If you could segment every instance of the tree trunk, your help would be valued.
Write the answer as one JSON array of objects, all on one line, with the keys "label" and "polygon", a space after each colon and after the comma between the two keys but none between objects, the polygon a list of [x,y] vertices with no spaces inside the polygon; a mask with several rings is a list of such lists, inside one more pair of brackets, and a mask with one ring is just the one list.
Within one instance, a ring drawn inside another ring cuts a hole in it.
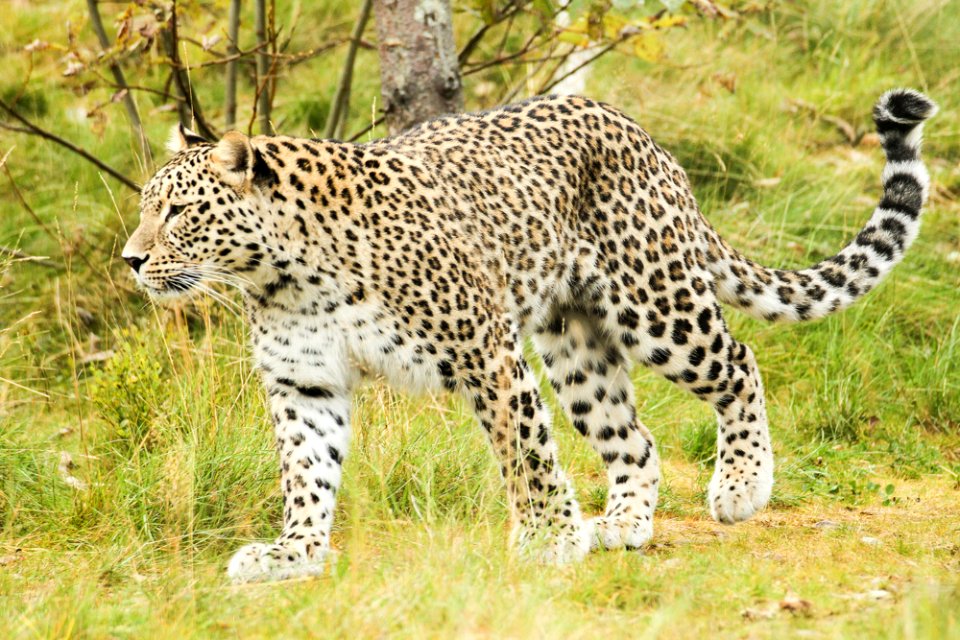
[{"label": "tree trunk", "polygon": [[[123,102],[131,128],[141,149],[145,163],[148,167],[152,166],[153,159],[151,149],[143,128],[141,120],[131,91],[119,64],[114,63],[110,65],[110,70],[119,89],[125,92],[123,96]],[[111,48],[111,44],[105,30],[96,0],[89,0],[87,2],[91,23],[99,41],[102,49],[105,52]]]},{"label": "tree trunk", "polygon": [[256,57],[258,116],[261,134],[270,135],[274,134],[271,118],[271,89],[270,66],[268,51],[267,14],[266,0],[256,0],[255,7],[255,26],[257,42],[259,48]]},{"label": "tree trunk", "polygon": [[452,27],[452,14],[449,0],[375,0],[374,9],[378,37],[381,69],[381,92],[389,130],[392,135],[417,123],[442,114],[461,111],[463,107],[462,86]]},{"label": "tree trunk", "polygon": [[[225,91],[225,124],[227,130],[235,129],[236,119],[237,69],[237,60],[232,60],[226,64]],[[230,40],[227,54],[233,56],[239,52],[238,46],[241,0],[231,0],[228,21],[228,36]]]},{"label": "tree trunk", "polygon": [[367,23],[372,5],[372,0],[364,0],[357,21],[354,26],[337,89],[331,104],[331,109],[324,132],[324,138],[342,138],[343,130],[348,117],[352,79],[357,52]]}]

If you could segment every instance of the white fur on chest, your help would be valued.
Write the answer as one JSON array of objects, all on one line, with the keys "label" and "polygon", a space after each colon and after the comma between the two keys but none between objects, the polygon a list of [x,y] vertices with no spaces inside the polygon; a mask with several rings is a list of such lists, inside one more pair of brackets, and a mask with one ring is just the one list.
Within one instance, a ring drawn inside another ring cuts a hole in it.
[{"label": "white fur on chest", "polygon": [[321,311],[314,316],[273,309],[260,311],[253,325],[253,350],[257,365],[274,378],[287,378],[298,383],[340,389],[352,387],[362,375],[381,376],[395,388],[415,392],[422,392],[441,388],[441,380],[436,365],[408,335],[394,328],[394,319],[381,311],[375,303],[368,302],[356,305],[341,305],[330,313]]}]

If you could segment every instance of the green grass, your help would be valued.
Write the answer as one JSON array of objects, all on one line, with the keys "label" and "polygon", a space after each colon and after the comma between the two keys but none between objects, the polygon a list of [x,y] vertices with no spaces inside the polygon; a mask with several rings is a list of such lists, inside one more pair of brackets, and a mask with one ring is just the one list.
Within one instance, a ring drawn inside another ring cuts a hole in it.
[{"label": "green grass", "polygon": [[[656,436],[665,462],[654,543],[642,552],[593,554],[580,566],[558,570],[519,562],[507,546],[507,514],[498,472],[468,409],[448,397],[410,398],[372,381],[355,400],[353,444],[333,538],[339,553],[327,578],[265,586],[232,587],[225,580],[224,564],[238,545],[277,534],[281,503],[268,417],[245,347],[243,318],[209,300],[176,310],[154,310],[135,293],[117,254],[136,217],[136,197],[73,157],[45,143],[0,130],[0,157],[15,145],[6,165],[37,217],[28,214],[0,174],[0,244],[52,259],[54,268],[0,256],[0,636],[29,638],[172,637],[713,637],[960,638],[960,277],[955,256],[960,249],[960,122],[955,103],[960,64],[960,12],[954,2],[808,1],[789,3],[738,25],[700,24],[667,36],[669,59],[660,65],[610,56],[592,74],[588,92],[631,113],[687,167],[702,209],[728,239],[766,265],[804,266],[831,254],[858,230],[878,197],[882,154],[867,138],[853,147],[825,116],[842,118],[859,134],[870,131],[870,108],[883,89],[916,86],[940,101],[942,113],[928,125],[925,152],[935,186],[920,238],[883,287],[843,314],[809,325],[771,326],[728,313],[735,334],[753,347],[765,376],[778,479],[771,506],[750,523],[726,528],[708,519],[703,491],[712,467],[714,433],[710,410],[645,370],[635,372],[639,412]],[[143,179],[119,105],[112,108],[101,136],[67,110],[105,101],[107,90],[76,96],[60,77],[57,56],[37,57],[24,110],[139,179]],[[16,96],[28,63],[19,48],[35,38],[57,40],[67,19],[82,25],[83,2],[33,2],[0,24],[1,96]],[[276,110],[280,131],[306,135],[323,124],[342,50],[285,76]],[[603,465],[558,414],[556,434],[585,509],[600,510],[606,493]],[[349,28],[349,2],[305,3],[298,45]],[[376,58],[361,50],[350,131],[367,123],[379,84]],[[151,137],[159,147],[174,117],[141,95]],[[469,77],[468,106],[485,106],[487,78]],[[60,469],[62,451],[71,454],[83,491],[69,487]],[[811,602],[805,615],[777,609],[788,592]],[[207,104],[219,104],[217,76],[199,77]],[[460,29],[470,32],[470,16],[460,15]]]}]

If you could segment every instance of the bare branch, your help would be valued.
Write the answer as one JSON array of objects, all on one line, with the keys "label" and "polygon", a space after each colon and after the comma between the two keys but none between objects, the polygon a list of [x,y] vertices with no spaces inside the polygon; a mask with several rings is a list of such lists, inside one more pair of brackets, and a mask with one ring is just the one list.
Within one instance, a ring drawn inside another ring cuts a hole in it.
[{"label": "bare branch", "polygon": [[549,90],[567,78],[571,76],[583,68],[591,64],[612,50],[621,43],[626,40],[629,36],[621,36],[600,49],[598,53],[577,65],[558,78],[549,80],[549,82],[539,88],[538,93],[543,93]]},{"label": "bare branch", "polygon": [[138,185],[121,173],[103,162],[82,148],[52,133],[41,128],[28,120],[0,98],[0,110],[4,111],[25,126],[26,130],[21,132],[38,136],[53,142],[69,150],[90,162],[106,173],[113,177],[132,190],[139,193],[140,189]]},{"label": "bare branch", "polygon": [[185,126],[197,129],[200,134],[208,139],[219,139],[219,134],[209,124],[203,116],[201,106],[186,73],[186,69],[180,61],[177,12],[177,1],[173,0],[170,11],[170,18],[162,39],[168,56],[172,62],[173,76],[180,94],[186,101],[178,104],[178,108],[181,123]]},{"label": "bare branch", "polygon": [[529,2],[529,0],[517,0],[506,7],[503,12],[496,16],[492,22],[486,23],[475,32],[463,47],[458,55],[458,60],[461,65],[466,64],[470,56],[486,35],[489,30],[508,20],[512,20]]},{"label": "bare branch", "polygon": [[354,142],[364,135],[372,130],[376,127],[383,123],[386,119],[386,115],[383,114],[379,116],[372,122],[360,131],[356,133],[347,140],[349,142]]}]

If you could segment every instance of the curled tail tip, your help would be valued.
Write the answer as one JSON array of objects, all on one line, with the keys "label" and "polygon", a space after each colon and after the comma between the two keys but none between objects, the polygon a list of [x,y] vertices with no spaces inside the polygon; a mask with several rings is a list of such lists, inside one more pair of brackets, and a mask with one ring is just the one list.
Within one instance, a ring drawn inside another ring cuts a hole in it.
[{"label": "curled tail tip", "polygon": [[883,123],[893,123],[909,125],[919,124],[935,115],[938,110],[938,105],[925,95],[915,90],[901,88],[888,91],[881,96],[874,107],[873,116],[875,121],[879,126]]}]

